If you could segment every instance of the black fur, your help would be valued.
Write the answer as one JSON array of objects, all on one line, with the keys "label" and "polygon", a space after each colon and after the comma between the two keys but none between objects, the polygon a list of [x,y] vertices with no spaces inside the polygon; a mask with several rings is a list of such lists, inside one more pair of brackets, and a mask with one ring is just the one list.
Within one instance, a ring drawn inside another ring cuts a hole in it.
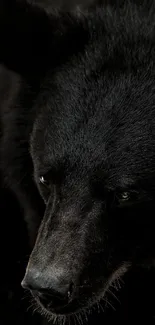
[{"label": "black fur", "polygon": [[[24,210],[30,233],[31,243],[34,243],[40,222],[42,220],[26,273],[26,278],[34,267],[37,274],[41,274],[45,285],[50,289],[52,276],[61,277],[63,272],[63,280],[73,283],[74,298],[68,307],[64,308],[59,314],[69,314],[92,305],[103,298],[110,286],[133,265],[151,266],[154,258],[155,166],[155,89],[154,85],[155,75],[155,1],[123,1],[106,1],[87,11],[46,13],[41,9],[26,3],[12,1],[12,8],[7,7],[7,1],[1,1],[0,22],[1,47],[0,54],[1,61],[11,72],[1,67],[1,168],[6,184],[15,192]],[[50,315],[57,312],[49,308],[45,311]],[[41,183],[43,175],[45,182]]]}]

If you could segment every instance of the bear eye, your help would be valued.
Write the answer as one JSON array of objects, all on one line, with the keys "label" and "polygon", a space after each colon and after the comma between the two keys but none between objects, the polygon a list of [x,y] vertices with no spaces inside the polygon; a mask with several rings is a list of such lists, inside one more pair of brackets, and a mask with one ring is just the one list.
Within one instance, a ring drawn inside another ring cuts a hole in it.
[{"label": "bear eye", "polygon": [[130,193],[128,192],[123,192],[122,194],[121,192],[119,199],[123,201],[126,201],[130,199]]},{"label": "bear eye", "polygon": [[137,202],[139,199],[139,193],[137,191],[133,190],[129,191],[130,192],[126,191],[122,192],[116,194],[116,198],[118,203],[120,204],[133,203]]},{"label": "bear eye", "polygon": [[49,189],[50,187],[50,182],[43,176],[42,175],[39,179],[39,182],[44,186]]},{"label": "bear eye", "polygon": [[120,192],[116,193],[115,199],[116,197],[116,201],[118,204],[122,204],[128,202],[131,198],[131,196],[129,192]]}]

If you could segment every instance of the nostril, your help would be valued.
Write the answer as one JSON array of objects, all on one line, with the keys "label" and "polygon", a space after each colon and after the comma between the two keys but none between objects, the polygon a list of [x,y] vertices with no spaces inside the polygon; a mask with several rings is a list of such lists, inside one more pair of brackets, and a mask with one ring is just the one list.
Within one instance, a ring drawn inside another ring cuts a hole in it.
[{"label": "nostril", "polygon": [[25,289],[29,290],[33,289],[30,283],[29,284],[25,278],[24,278],[21,283],[22,288]]},{"label": "nostril", "polygon": [[21,285],[23,288],[24,289],[28,288],[27,287],[25,281],[25,279],[23,279],[21,283]]},{"label": "nostril", "polygon": [[39,290],[40,288],[40,284],[41,286],[39,278],[37,280],[37,277],[31,276],[31,272],[30,274],[26,275],[23,280],[22,279],[21,286],[24,288],[22,289],[33,290]]},{"label": "nostril", "polygon": [[33,286],[30,282],[29,284],[25,278],[24,278],[21,283],[22,288],[25,289],[29,290],[33,290]]}]

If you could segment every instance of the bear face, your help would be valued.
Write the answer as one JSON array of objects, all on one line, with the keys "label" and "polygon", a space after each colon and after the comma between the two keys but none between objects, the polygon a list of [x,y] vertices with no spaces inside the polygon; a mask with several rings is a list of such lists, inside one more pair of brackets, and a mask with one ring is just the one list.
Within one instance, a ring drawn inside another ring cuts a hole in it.
[{"label": "bear face", "polygon": [[[102,46],[100,36],[99,39],[94,38],[94,47],[88,42],[82,54],[72,57],[54,73],[49,71],[47,79],[43,85],[44,91],[36,103],[38,110],[31,137],[31,152],[34,168],[34,175],[37,186],[46,206],[46,210],[30,260],[24,281],[33,291],[34,296],[48,315],[56,314],[61,315],[72,314],[89,307],[104,297],[110,286],[114,284],[134,263],[139,264],[149,257],[153,237],[148,238],[147,222],[153,220],[154,208],[154,163],[155,153],[153,149],[155,136],[154,132],[155,114],[153,109],[154,101],[153,71],[149,64],[144,68],[142,64],[138,45],[133,51],[125,46],[120,48],[118,43],[115,49],[117,51],[116,62],[111,48],[112,56],[105,52],[105,42]],[[98,58],[94,63],[95,53]],[[138,61],[139,69],[135,69]],[[133,62],[131,56],[135,54]],[[149,215],[147,221],[145,215]]]},{"label": "bear face", "polygon": [[[40,211],[39,198],[45,202],[45,211],[22,285],[31,291],[42,311],[49,316],[74,314],[81,310],[85,310],[103,299],[111,286],[115,286],[120,277],[134,264],[149,265],[154,257],[154,174],[155,157],[154,142],[155,137],[154,94],[154,78],[155,74],[154,63],[154,1],[142,4],[138,0],[118,3],[109,0],[91,11],[73,16],[63,13],[54,17],[21,2],[16,2],[14,13],[17,17],[15,25],[10,9],[8,22],[5,15],[1,15],[4,26],[11,20],[11,30],[2,41],[3,46],[0,55],[4,63],[23,76],[28,84],[28,90],[33,91],[33,97],[27,95],[24,83],[19,82],[24,94],[16,104],[13,103],[14,110],[9,108],[9,114],[2,119],[5,126],[3,131],[7,130],[7,142],[3,141],[3,169],[8,165],[4,162],[9,161],[10,174],[9,181],[14,191],[28,212],[28,222],[36,225],[36,220]],[[33,169],[35,183],[41,196],[34,195],[34,183],[31,176]],[[18,138],[18,150],[9,150],[11,142],[16,147]],[[27,37],[21,37],[20,27]],[[11,47],[14,51],[10,58]],[[29,164],[29,146],[31,159]],[[7,3],[2,1],[2,7]],[[12,38],[15,44],[12,48]],[[9,157],[13,151],[13,157]],[[29,229],[33,229],[30,223]]]}]

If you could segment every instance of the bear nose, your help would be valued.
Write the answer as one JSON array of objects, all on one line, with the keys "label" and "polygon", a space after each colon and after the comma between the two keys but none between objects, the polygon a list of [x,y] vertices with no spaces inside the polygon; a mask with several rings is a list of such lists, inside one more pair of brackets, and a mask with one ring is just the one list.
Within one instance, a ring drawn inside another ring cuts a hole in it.
[{"label": "bear nose", "polygon": [[24,289],[26,289],[31,290],[31,291],[34,296],[34,297],[38,298],[43,306],[47,309],[58,309],[63,307],[67,305],[71,300],[73,292],[73,285],[71,281],[65,281],[65,277],[63,278],[61,273],[61,278],[60,276],[56,276],[57,273],[59,274],[60,272],[54,272],[55,275],[50,275],[50,279],[48,280],[43,273],[37,274],[36,270],[31,271],[33,270],[27,272],[21,284]]}]

